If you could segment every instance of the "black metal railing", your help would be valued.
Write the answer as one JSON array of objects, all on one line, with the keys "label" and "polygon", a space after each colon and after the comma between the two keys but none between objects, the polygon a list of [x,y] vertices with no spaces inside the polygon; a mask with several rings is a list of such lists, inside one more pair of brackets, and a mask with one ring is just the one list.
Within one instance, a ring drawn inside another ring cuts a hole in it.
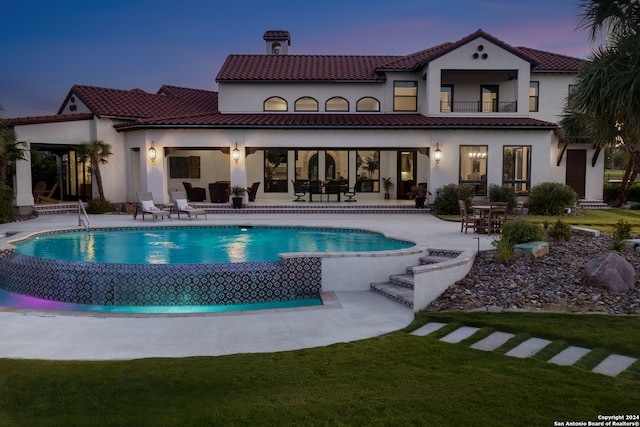
[{"label": "black metal railing", "polygon": [[440,108],[441,112],[517,112],[517,101],[500,101],[502,102],[494,101],[487,102],[479,101],[456,101],[452,102],[448,101],[442,101]]}]

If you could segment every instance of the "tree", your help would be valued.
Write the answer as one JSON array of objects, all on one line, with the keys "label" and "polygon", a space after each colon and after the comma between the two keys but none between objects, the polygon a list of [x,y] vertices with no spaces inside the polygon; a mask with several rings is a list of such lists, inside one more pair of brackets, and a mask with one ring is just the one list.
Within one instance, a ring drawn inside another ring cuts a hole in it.
[{"label": "tree", "polygon": [[78,162],[83,163],[89,160],[91,164],[91,171],[94,175],[98,186],[99,196],[100,198],[105,199],[101,173],[100,164],[105,164],[108,162],[107,158],[112,154],[110,145],[100,140],[94,140],[92,141],[86,142],[76,147]]},{"label": "tree", "polygon": [[6,185],[7,172],[8,166],[17,160],[25,159],[27,151],[25,146],[26,144],[17,140],[17,136],[14,130],[10,129],[6,123],[0,119],[0,188]]},{"label": "tree", "polygon": [[640,170],[640,3],[623,0],[583,0],[579,3],[584,9],[580,26],[590,30],[590,35],[593,41],[600,35],[606,35],[606,43],[596,48],[583,68],[578,72],[575,85],[568,97],[565,114],[560,123],[565,142],[580,141],[589,141],[596,147],[602,148],[613,145],[617,146],[628,154],[628,163],[614,206],[619,206],[625,203],[629,193]]}]

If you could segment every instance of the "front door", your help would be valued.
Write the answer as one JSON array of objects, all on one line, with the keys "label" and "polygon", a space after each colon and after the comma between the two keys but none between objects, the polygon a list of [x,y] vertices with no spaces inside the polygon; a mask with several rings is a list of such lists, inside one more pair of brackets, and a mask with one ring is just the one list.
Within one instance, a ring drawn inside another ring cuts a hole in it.
[{"label": "front door", "polygon": [[586,166],[587,154],[586,150],[567,150],[566,153],[567,157],[566,176],[566,184],[576,191],[579,198],[585,198]]},{"label": "front door", "polygon": [[398,168],[397,166],[398,175],[396,181],[399,185],[396,185],[397,199],[408,199],[411,187],[416,184],[416,172],[415,167],[417,163],[417,151],[399,151],[397,156],[398,162]]}]

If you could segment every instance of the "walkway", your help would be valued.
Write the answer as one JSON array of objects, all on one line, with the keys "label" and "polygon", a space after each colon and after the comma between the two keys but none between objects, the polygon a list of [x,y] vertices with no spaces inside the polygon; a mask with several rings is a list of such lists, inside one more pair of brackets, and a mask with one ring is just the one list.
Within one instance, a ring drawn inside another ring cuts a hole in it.
[{"label": "walkway", "polygon": [[[325,306],[288,310],[275,310],[218,314],[135,316],[78,315],[49,311],[0,309],[0,357],[72,360],[96,360],[162,357],[210,356],[240,353],[283,351],[321,346],[369,338],[403,328],[413,320],[413,313],[405,307],[372,292],[342,292],[334,294],[336,300]],[[333,226],[369,229],[382,232],[389,236],[412,240],[430,247],[464,250],[491,249],[491,237],[459,233],[459,224],[444,222],[430,215],[400,214],[375,214],[365,215],[343,214],[305,214],[241,215],[210,215],[208,220],[142,221],[140,217],[134,221],[131,215],[91,215],[90,220],[92,227],[118,227],[178,225],[222,225],[229,224],[262,225]],[[11,234],[10,238],[0,238],[0,248],[9,240],[38,231],[77,227],[77,214],[44,215],[34,220],[0,225],[0,232]]]},{"label": "walkway", "polygon": [[[612,376],[616,376],[637,362],[636,358],[615,354],[608,354],[591,372]],[[532,337],[519,344],[504,354],[508,356],[523,358],[532,357],[553,342],[542,338]],[[591,349],[573,346],[568,346],[548,360],[549,363],[565,366],[572,366],[591,351]],[[493,351],[508,343],[516,335],[508,333],[497,331],[484,338],[476,341],[470,345],[471,348],[483,351]],[[440,338],[440,341],[453,344],[459,343],[472,337],[480,329],[476,327],[461,326]],[[431,322],[412,332],[415,336],[427,336],[445,327],[447,323]]]}]

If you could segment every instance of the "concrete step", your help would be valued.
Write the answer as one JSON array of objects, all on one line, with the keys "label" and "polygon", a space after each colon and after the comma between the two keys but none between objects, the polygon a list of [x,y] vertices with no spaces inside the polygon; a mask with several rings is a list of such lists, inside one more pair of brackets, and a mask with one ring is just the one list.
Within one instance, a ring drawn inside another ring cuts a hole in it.
[{"label": "concrete step", "polygon": [[390,282],[381,282],[377,283],[373,283],[370,285],[372,290],[392,300],[407,306],[412,309],[414,300],[413,290],[406,287],[397,285]]},{"label": "concrete step", "polygon": [[578,201],[578,206],[583,209],[607,209],[611,207],[607,204],[607,203],[602,200],[596,200],[582,199]]},{"label": "concrete step", "polygon": [[402,274],[390,275],[389,280],[390,283],[400,286],[413,290],[414,286],[414,278],[412,274],[406,273],[408,274]]},{"label": "concrete step", "polygon": [[429,255],[420,258],[420,265],[422,265],[437,264],[437,263],[449,261],[455,258],[456,257],[443,256],[433,255]]}]

